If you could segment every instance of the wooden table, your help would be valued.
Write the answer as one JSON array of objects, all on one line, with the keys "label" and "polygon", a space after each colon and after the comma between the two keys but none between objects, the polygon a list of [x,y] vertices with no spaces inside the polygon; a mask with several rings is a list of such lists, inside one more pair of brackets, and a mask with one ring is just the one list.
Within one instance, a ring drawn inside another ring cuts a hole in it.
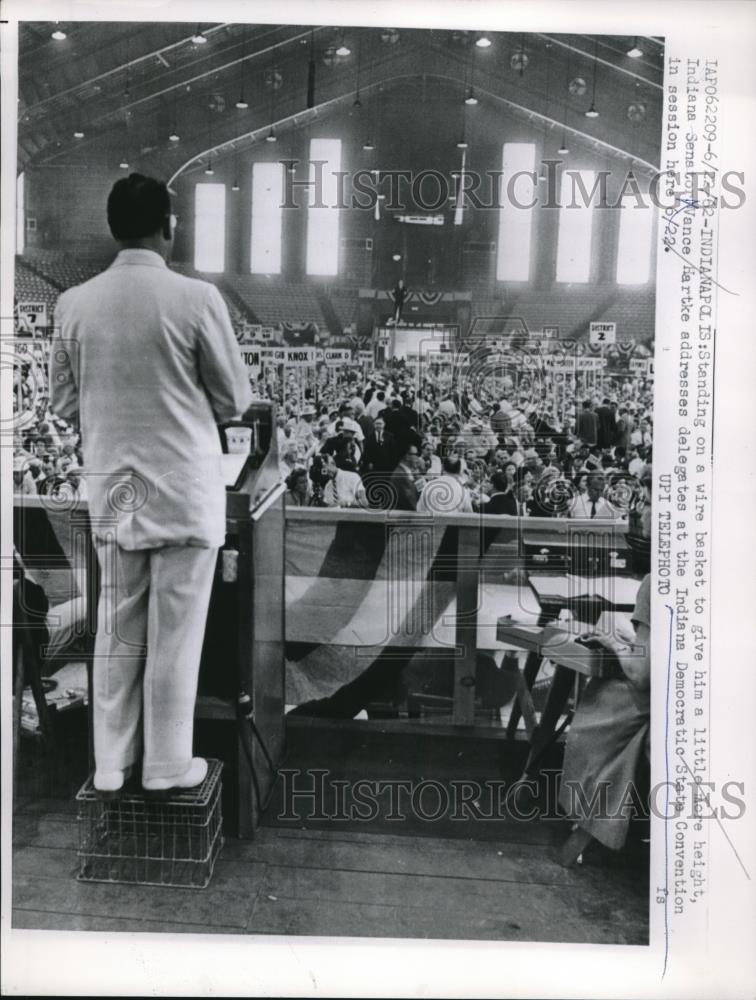
[{"label": "wooden table", "polygon": [[[518,692],[506,734],[513,738],[521,713],[524,720],[530,746],[523,776],[527,776],[556,736],[558,722],[577,677],[600,677],[613,675],[617,665],[601,649],[591,649],[579,641],[580,635],[592,632],[592,627],[584,623],[572,621],[559,626],[551,625],[532,626],[514,622],[508,615],[498,620],[497,640],[528,652],[528,658],[518,681]],[[544,658],[555,664],[555,669],[540,722],[536,718],[531,692],[532,687]]]}]

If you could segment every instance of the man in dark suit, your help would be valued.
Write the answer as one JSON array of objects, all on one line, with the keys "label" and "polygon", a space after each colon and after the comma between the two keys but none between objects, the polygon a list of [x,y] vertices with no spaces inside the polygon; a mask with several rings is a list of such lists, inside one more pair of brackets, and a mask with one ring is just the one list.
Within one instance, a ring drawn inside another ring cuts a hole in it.
[{"label": "man in dark suit", "polygon": [[616,409],[612,408],[608,397],[605,397],[596,411],[596,416],[598,421],[597,436],[597,444],[601,449],[613,447],[616,441],[617,431]]},{"label": "man in dark suit", "polygon": [[394,436],[385,430],[385,421],[379,416],[375,421],[372,433],[366,437],[364,449],[363,472],[388,472],[392,470],[396,456]]},{"label": "man in dark suit", "polygon": [[386,428],[389,432],[395,435],[400,434],[407,429],[402,412],[402,404],[401,400],[397,398],[393,398],[388,406],[381,410],[378,415],[384,420]]},{"label": "man in dark suit", "polygon": [[365,412],[365,404],[361,402],[359,406],[355,405],[355,418],[361,429],[365,440],[372,434],[374,426],[374,419]]},{"label": "man in dark suit", "polygon": [[408,392],[403,395],[404,401],[400,411],[404,426],[417,429],[419,425],[419,416],[417,411],[413,408],[414,398],[412,394]]},{"label": "man in dark suit", "polygon": [[595,412],[592,409],[590,400],[585,400],[582,404],[582,409],[577,415],[575,432],[577,437],[586,445],[593,446],[597,445],[598,429],[598,419]]},{"label": "man in dark suit", "polygon": [[400,447],[401,455],[399,463],[389,477],[392,490],[392,508],[399,510],[416,510],[417,506],[418,492],[415,482],[415,478],[419,456],[419,443],[415,435],[402,439]]},{"label": "man in dark suit", "polygon": [[401,322],[404,303],[408,293],[403,280],[400,278],[393,291],[392,295],[394,302],[394,309],[392,319],[394,324]]}]

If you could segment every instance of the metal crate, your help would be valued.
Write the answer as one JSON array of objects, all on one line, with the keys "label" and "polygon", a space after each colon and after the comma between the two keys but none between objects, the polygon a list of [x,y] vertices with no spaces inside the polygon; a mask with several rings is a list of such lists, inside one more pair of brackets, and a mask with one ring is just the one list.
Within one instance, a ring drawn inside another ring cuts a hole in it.
[{"label": "metal crate", "polygon": [[79,846],[77,853],[79,860],[78,881],[102,882],[194,888],[204,888],[209,884],[215,863],[222,846],[221,777],[222,763],[216,760],[209,760],[207,775],[202,785],[192,789],[172,791],[164,800],[125,791],[115,799],[103,800],[96,794],[91,775],[77,794]]}]

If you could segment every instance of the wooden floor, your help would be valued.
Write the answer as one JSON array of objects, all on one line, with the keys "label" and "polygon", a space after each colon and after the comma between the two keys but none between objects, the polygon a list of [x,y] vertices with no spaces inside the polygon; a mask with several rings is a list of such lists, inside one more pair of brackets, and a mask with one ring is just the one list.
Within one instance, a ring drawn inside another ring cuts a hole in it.
[{"label": "wooden floor", "polygon": [[[647,859],[587,852],[584,864],[567,871],[557,861],[558,847],[566,835],[564,824],[555,821],[486,828],[478,837],[470,826],[391,832],[385,823],[368,829],[332,823],[285,825],[270,816],[253,842],[227,836],[210,885],[202,890],[82,883],[75,880],[77,832],[75,792],[87,769],[74,753],[41,771],[42,760],[25,749],[14,816],[13,927],[20,928],[109,931],[348,936],[645,944],[648,933]],[[362,773],[370,764],[371,739],[358,735]],[[386,764],[386,742],[377,736],[371,742],[382,749],[372,763],[379,772]],[[333,749],[321,738],[318,759],[307,766],[320,766]],[[444,740],[445,751],[457,760],[463,755],[452,741]],[[479,766],[489,751],[476,746],[472,754]],[[407,770],[414,768],[400,745]],[[343,770],[343,733],[338,748]],[[294,767],[304,747],[295,747]]]}]

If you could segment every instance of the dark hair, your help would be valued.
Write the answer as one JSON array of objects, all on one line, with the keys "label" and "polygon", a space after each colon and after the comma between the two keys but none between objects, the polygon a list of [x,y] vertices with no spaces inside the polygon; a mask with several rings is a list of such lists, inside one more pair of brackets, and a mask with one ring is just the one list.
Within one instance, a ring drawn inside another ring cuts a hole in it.
[{"label": "dark hair", "polygon": [[132,172],[129,177],[121,179],[115,183],[108,198],[107,207],[107,220],[114,239],[121,241],[150,237],[162,230],[170,216],[171,210],[170,196],[166,184],[153,178]]},{"label": "dark hair", "polygon": [[518,488],[523,485],[525,478],[528,473],[533,477],[533,471],[524,464],[523,462],[517,469],[515,476],[516,484]]},{"label": "dark hair", "polygon": [[508,482],[505,473],[502,471],[493,474],[491,478],[491,484],[494,490],[498,492],[506,492],[508,488]]},{"label": "dark hair", "polygon": [[395,448],[396,460],[400,461],[405,458],[411,447],[415,447],[419,453],[422,447],[422,437],[412,429],[402,429],[395,439]]},{"label": "dark hair", "polygon": [[443,467],[445,472],[451,475],[458,475],[461,470],[461,458],[449,456],[443,460]]},{"label": "dark hair", "polygon": [[299,478],[308,479],[308,474],[306,469],[302,467],[295,467],[290,473],[286,479],[286,485],[288,490],[293,490]]}]

